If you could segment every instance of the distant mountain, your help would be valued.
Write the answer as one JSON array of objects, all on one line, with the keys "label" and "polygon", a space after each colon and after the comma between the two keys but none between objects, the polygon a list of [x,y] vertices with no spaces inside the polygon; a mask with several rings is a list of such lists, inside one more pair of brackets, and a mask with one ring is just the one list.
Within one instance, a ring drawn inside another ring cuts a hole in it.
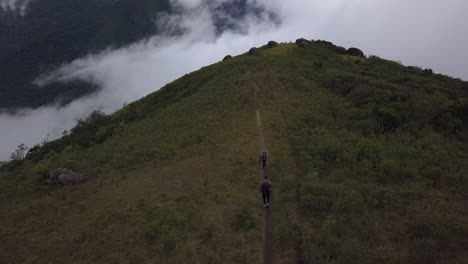
[{"label": "distant mountain", "polygon": [[[67,103],[82,96],[96,91],[97,87],[80,82],[65,84],[55,84],[44,87],[37,87],[31,83],[38,75],[52,70],[64,63],[68,63],[80,57],[90,53],[97,52],[109,47],[117,48],[157,33],[162,29],[157,29],[156,22],[159,12],[178,13],[170,5],[168,0],[36,0],[30,2],[23,16],[7,10],[0,11],[0,109],[12,109],[20,107],[36,107],[57,102],[63,104]],[[214,20],[219,33],[227,29],[238,29],[235,20],[241,19],[249,12],[263,12],[256,7],[251,6],[246,0],[236,0],[215,6],[219,12],[214,12]],[[171,32],[176,34],[181,32]]]},{"label": "distant mountain", "polygon": [[[373,56],[366,59],[358,49],[345,50],[328,42],[299,40],[297,44],[271,44],[204,68],[183,77],[110,115],[95,112],[60,139],[32,148],[24,160],[14,160],[0,167],[0,260],[8,263],[262,263],[264,220],[271,216],[272,252],[277,263],[426,263],[467,263],[468,217],[466,202],[468,187],[468,83],[415,67],[409,67]],[[258,162],[259,147],[263,140],[264,136],[269,155],[267,170],[273,185],[271,209],[264,209],[258,192],[262,175]],[[89,176],[87,183],[62,188],[49,172],[63,167]],[[261,121],[264,133],[259,132]]]},{"label": "distant mountain", "polygon": [[63,104],[76,98],[94,91],[95,87],[89,85],[59,84],[41,88],[35,87],[32,82],[38,75],[86,54],[99,51],[109,46],[118,47],[132,42],[157,32],[154,21],[157,12],[170,10],[168,0],[124,0],[120,1],[108,0],[38,0],[31,2],[24,17],[12,12],[0,12],[0,73],[0,108],[35,107],[50,103],[60,98]]}]

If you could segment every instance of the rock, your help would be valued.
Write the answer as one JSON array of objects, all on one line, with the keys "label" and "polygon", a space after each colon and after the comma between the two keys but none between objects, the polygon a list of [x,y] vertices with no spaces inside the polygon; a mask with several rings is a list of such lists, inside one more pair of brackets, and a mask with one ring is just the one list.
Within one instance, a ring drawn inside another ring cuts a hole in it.
[{"label": "rock", "polygon": [[258,48],[254,47],[250,49],[248,53],[249,55],[253,55],[255,56],[260,54],[260,50]]},{"label": "rock", "polygon": [[59,168],[50,172],[44,177],[48,179],[48,182],[53,183],[57,185],[64,186],[79,184],[83,183],[88,179],[88,175],[84,174],[81,174],[68,169],[63,168]]},{"label": "rock", "polygon": [[303,38],[300,38],[296,40],[296,44],[300,47],[305,47],[311,44],[311,42],[310,41]]},{"label": "rock", "polygon": [[278,46],[278,43],[274,41],[269,41],[267,45],[270,49],[271,48]]},{"label": "rock", "polygon": [[299,44],[297,45],[302,44],[308,44],[312,43],[310,41],[303,38],[300,38],[296,40],[296,44]]},{"label": "rock", "polygon": [[346,53],[349,55],[354,56],[360,57],[364,57],[364,54],[360,49],[356,48],[349,48]]},{"label": "rock", "polygon": [[336,46],[335,50],[336,52],[337,53],[343,55],[347,53],[347,52],[346,48],[340,46]]},{"label": "rock", "polygon": [[232,56],[230,55],[228,55],[224,57],[223,60],[224,61],[231,59],[232,59]]}]

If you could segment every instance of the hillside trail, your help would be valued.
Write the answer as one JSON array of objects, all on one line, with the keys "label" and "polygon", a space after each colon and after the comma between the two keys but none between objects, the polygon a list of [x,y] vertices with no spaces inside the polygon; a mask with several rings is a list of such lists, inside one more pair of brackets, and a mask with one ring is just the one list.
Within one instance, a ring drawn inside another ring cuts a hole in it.
[{"label": "hillside trail", "polygon": [[[271,213],[272,209],[269,207],[265,207],[264,214],[264,235],[263,239],[264,249],[264,264],[272,264],[273,262],[272,234],[271,231]],[[260,106],[258,98],[259,94],[259,90],[258,87],[254,81],[251,82],[254,87],[255,92],[256,114],[256,119],[257,129],[259,137],[259,153],[266,151],[266,146],[261,118],[260,110]],[[268,175],[268,168],[261,168],[262,180],[265,175]]]}]

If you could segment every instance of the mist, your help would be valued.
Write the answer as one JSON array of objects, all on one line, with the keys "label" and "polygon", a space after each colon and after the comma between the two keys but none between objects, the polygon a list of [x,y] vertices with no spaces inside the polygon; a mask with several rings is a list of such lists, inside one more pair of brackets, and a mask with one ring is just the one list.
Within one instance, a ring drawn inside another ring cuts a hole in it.
[{"label": "mist", "polygon": [[[401,0],[384,1],[366,0],[332,0],[328,1],[312,0],[247,0],[250,4],[264,11],[250,14],[240,21],[236,21],[237,28],[218,33],[212,18],[217,6],[227,0],[172,0],[171,4],[180,12],[174,15],[159,15],[158,23],[170,32],[181,28],[182,35],[163,34],[149,38],[120,49],[103,51],[97,54],[91,54],[37,78],[35,84],[42,85],[54,82],[67,82],[75,80],[84,80],[99,85],[102,89],[97,93],[78,100],[62,108],[53,106],[21,110],[17,115],[0,114],[0,160],[6,160],[11,152],[22,142],[30,147],[46,138],[50,140],[60,137],[63,131],[72,128],[77,120],[86,116],[96,109],[110,114],[127,102],[131,102],[157,90],[166,84],[185,74],[219,61],[227,54],[236,55],[246,52],[252,47],[264,45],[270,40],[288,42],[300,37],[329,40],[340,46],[361,48],[367,55],[372,54],[388,59],[399,61],[405,64],[431,68],[435,71],[468,80],[468,53],[464,50],[468,45],[468,37],[465,33],[468,20],[463,11],[468,9],[468,2],[461,0],[442,1],[434,0],[414,0],[410,2]],[[218,14],[232,20],[227,13]]]},{"label": "mist", "polygon": [[15,12],[21,15],[25,15],[27,8],[28,4],[33,0],[0,0],[0,11],[2,10],[8,12]]}]

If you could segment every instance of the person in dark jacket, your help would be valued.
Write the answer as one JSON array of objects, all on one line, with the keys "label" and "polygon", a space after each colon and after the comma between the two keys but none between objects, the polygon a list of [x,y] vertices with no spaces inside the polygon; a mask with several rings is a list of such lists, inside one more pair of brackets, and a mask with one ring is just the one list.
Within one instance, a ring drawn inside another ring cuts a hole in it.
[{"label": "person in dark jacket", "polygon": [[268,153],[267,151],[263,151],[260,155],[259,160],[259,164],[260,162],[262,163],[262,167],[263,169],[265,168],[268,157]]},{"label": "person in dark jacket", "polygon": [[271,192],[272,190],[272,185],[270,181],[268,179],[268,175],[267,177],[265,174],[264,179],[261,184],[260,191],[262,194],[263,202],[265,207],[269,206]]}]

